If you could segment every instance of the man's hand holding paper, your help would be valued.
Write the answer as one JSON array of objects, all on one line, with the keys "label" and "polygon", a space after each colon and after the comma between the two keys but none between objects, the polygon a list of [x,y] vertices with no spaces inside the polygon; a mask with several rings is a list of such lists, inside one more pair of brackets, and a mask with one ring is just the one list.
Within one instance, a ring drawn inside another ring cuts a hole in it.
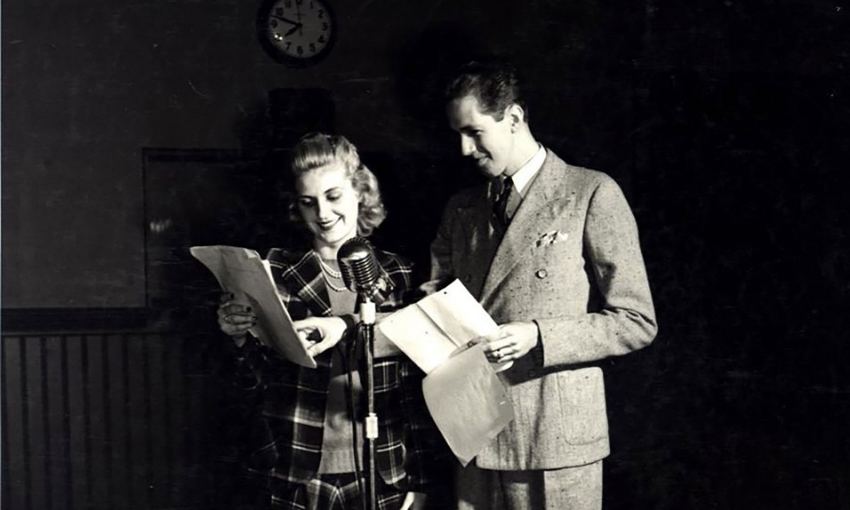
[{"label": "man's hand holding paper", "polygon": [[[500,329],[489,315],[468,291],[458,279],[444,288],[393,314],[378,324],[380,331],[425,372],[429,373],[435,368],[449,358],[477,343],[482,338],[495,338],[499,333]],[[499,363],[494,369],[501,370],[509,367],[509,363]]]},{"label": "man's hand holding paper", "polygon": [[[525,354],[533,345],[527,347],[529,331],[526,324],[517,324],[507,328],[500,328],[460,281],[456,280],[448,286],[393,314],[378,324],[379,330],[427,374],[423,382],[423,393],[431,416],[457,458],[465,465],[482,449],[514,418],[513,409],[503,385],[494,370],[507,368],[520,353]],[[511,358],[502,363],[491,363],[484,352],[493,352],[490,340],[510,352]],[[532,323],[534,330],[534,342],[536,342],[536,326]],[[488,340],[478,345],[480,339]]]},{"label": "man's hand holding paper", "polygon": [[475,343],[486,343],[484,351],[489,361],[493,363],[510,363],[526,355],[537,345],[539,337],[539,329],[535,322],[512,322],[500,326],[496,332],[476,339]]}]

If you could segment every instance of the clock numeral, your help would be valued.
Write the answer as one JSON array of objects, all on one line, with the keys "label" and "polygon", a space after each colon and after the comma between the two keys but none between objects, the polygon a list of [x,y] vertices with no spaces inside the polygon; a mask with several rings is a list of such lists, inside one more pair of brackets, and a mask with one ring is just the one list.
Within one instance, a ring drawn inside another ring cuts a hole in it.
[{"label": "clock numeral", "polygon": [[310,43],[309,46],[310,51],[311,53],[315,53],[316,52],[316,48],[314,43]]},{"label": "clock numeral", "polygon": [[329,29],[329,24],[327,22],[323,22],[322,25],[322,30],[324,31],[328,31]]},{"label": "clock numeral", "polygon": [[288,51],[290,48],[292,43],[288,41],[286,42],[285,51]]},{"label": "clock numeral", "polygon": [[[278,8],[275,8],[275,15],[280,17],[284,16],[284,9],[280,7],[276,7]],[[288,0],[284,3],[286,7],[291,7],[291,2],[292,1]]]},{"label": "clock numeral", "polygon": [[324,17],[324,10],[320,9],[319,11],[318,9],[318,17],[321,19],[325,18]]},{"label": "clock numeral", "polygon": [[[292,2],[291,0],[287,0],[284,2],[284,6],[289,9],[290,8],[292,7]],[[281,11],[279,14],[279,15],[283,15],[283,11],[281,9]]]},{"label": "clock numeral", "polygon": [[300,6],[301,5],[303,5],[303,0],[296,0],[296,4]]},{"label": "clock numeral", "polygon": [[321,43],[325,43],[326,41],[324,35],[320,35],[319,39],[318,37],[318,42]]},{"label": "clock numeral", "polygon": [[303,48],[300,44],[297,48],[297,53],[300,55],[302,55],[304,52]]},{"label": "clock numeral", "polygon": [[269,25],[272,29],[276,29],[278,27],[278,23],[277,20],[273,19],[271,21],[270,19]]}]

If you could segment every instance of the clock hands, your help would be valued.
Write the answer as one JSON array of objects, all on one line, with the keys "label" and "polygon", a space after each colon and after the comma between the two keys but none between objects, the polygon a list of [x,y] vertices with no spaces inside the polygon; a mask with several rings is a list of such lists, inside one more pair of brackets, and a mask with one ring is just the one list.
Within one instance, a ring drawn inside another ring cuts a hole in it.
[{"label": "clock hands", "polygon": [[271,15],[270,17],[281,20],[282,21],[289,24],[294,25],[301,25],[301,23],[294,21],[291,20],[285,17],[275,15]]},{"label": "clock hands", "polygon": [[[300,9],[301,1],[296,0],[296,10],[297,18],[300,23],[301,19],[301,13]],[[303,38],[303,24],[299,23],[297,27],[295,27],[299,32],[299,36],[300,34]]]},{"label": "clock hands", "polygon": [[276,15],[271,15],[270,17],[280,20],[293,26],[282,36],[287,37],[291,35],[302,27],[302,23],[295,21],[293,21],[285,17]]}]

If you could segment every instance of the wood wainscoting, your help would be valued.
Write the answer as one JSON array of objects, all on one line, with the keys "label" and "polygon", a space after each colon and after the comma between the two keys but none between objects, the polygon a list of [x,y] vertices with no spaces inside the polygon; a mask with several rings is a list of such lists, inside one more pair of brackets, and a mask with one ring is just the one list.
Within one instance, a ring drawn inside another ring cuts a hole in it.
[{"label": "wood wainscoting", "polygon": [[203,350],[220,339],[189,338],[179,333],[126,331],[83,332],[73,331],[60,333],[4,333],[2,339],[2,506],[15,510],[231,508],[238,506],[229,487],[240,484],[228,470],[235,467],[229,437],[227,392],[216,373],[215,349]]}]

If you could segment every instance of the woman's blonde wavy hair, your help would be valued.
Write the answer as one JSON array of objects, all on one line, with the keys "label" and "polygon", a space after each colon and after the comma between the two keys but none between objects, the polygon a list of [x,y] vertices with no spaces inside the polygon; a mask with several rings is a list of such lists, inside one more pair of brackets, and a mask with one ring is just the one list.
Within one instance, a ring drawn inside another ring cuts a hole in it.
[{"label": "woman's blonde wavy hair", "polygon": [[[303,137],[293,149],[290,165],[290,171],[296,180],[308,172],[337,163],[341,163],[354,188],[359,194],[358,225],[358,236],[368,236],[382,223],[386,216],[386,211],[383,204],[377,178],[361,161],[356,147],[343,136],[320,133],[311,133]],[[298,223],[303,223],[295,200],[290,198],[288,207],[290,219]]]}]

